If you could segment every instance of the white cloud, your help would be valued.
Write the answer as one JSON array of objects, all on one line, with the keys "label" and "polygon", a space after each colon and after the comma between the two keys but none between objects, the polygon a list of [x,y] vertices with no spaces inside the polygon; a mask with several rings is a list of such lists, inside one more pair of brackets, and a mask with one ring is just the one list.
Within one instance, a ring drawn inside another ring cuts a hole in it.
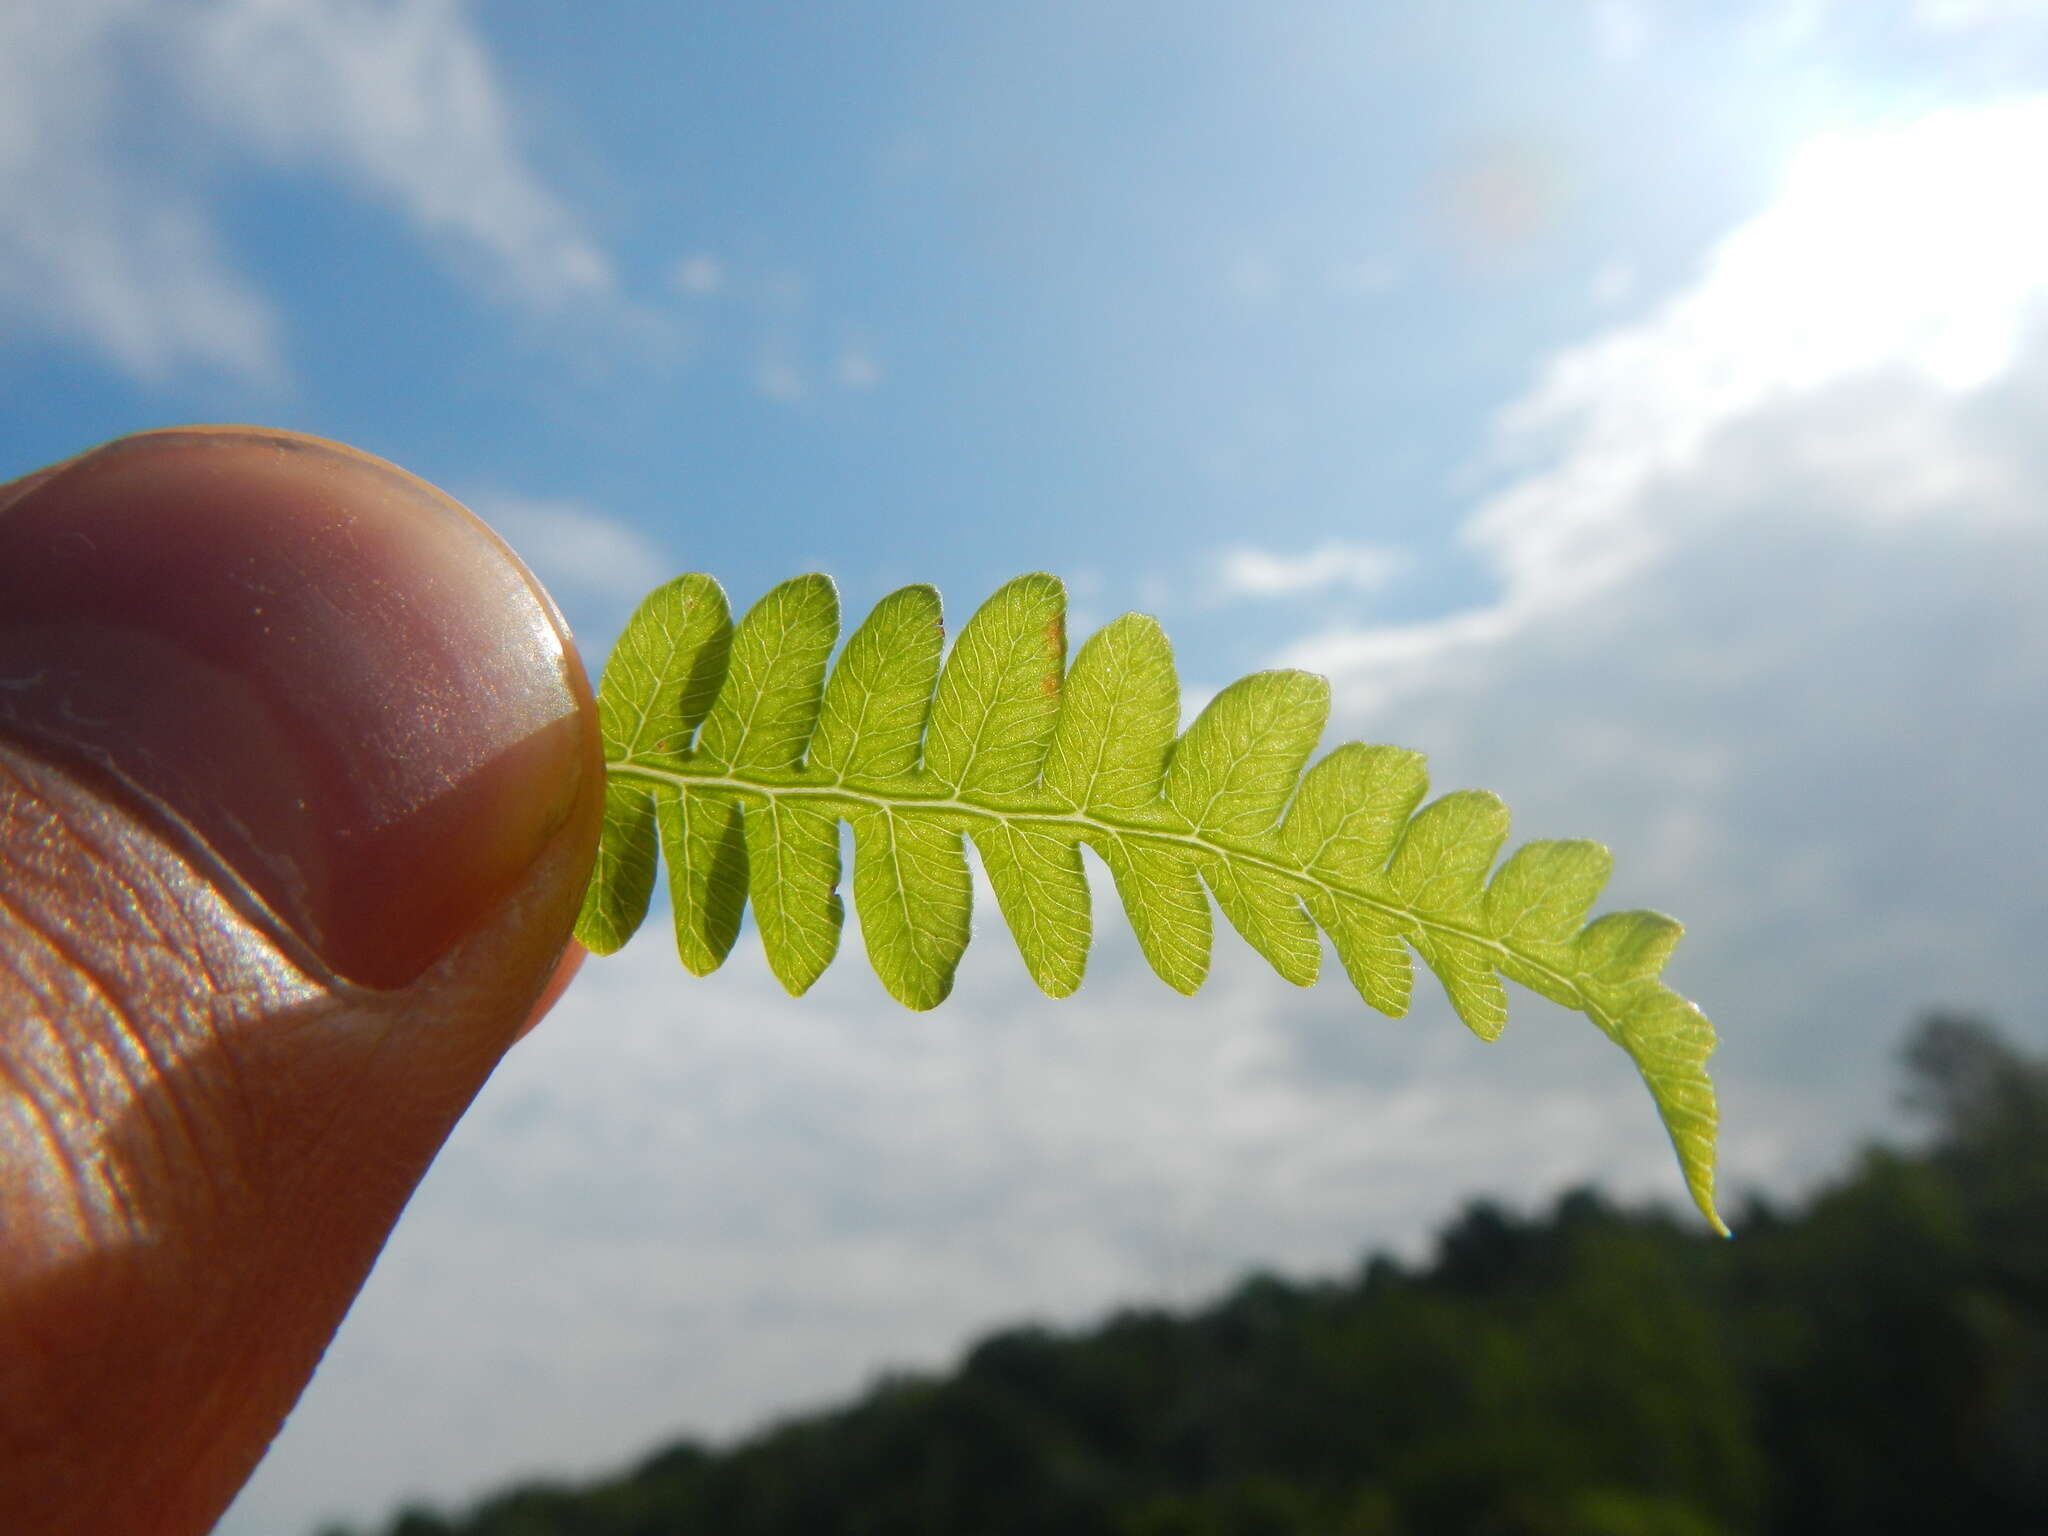
[{"label": "white cloud", "polygon": [[[190,366],[274,382],[281,374],[278,318],[226,249],[213,217],[212,172],[248,160],[333,178],[392,209],[495,296],[541,310],[610,291],[606,258],[526,164],[487,53],[457,0],[227,0],[151,6],[136,0],[77,0],[67,5],[13,6],[0,13],[0,197],[12,210],[35,210],[0,227],[0,319],[14,332],[40,331],[89,346],[135,377],[153,381]],[[148,120],[137,120],[135,101],[150,102]]]},{"label": "white cloud", "polygon": [[593,682],[600,675],[603,662],[640,599],[680,569],[678,561],[638,528],[576,497],[545,498],[498,490],[484,490],[465,497],[466,504],[495,529],[529,567],[563,612]]},{"label": "white cloud", "polygon": [[1602,57],[1614,63],[1630,63],[1641,54],[1650,39],[1650,23],[1644,7],[1638,0],[1593,0],[1590,17],[1596,47]]},{"label": "white cloud", "polygon": [[693,296],[708,296],[718,293],[725,286],[725,272],[723,264],[710,253],[699,252],[684,258],[675,265],[672,276],[675,285],[680,291]]},{"label": "white cloud", "polygon": [[2006,25],[2018,22],[2048,20],[2048,5],[2041,0],[1916,0],[1912,12],[1914,21],[1923,28],[1938,33],[1950,33]]},{"label": "white cloud", "polygon": [[187,9],[172,32],[190,102],[217,125],[231,149],[288,167],[322,170],[397,208],[427,235],[445,244],[515,302],[545,307],[609,289],[608,261],[522,159],[511,115],[486,50],[459,0],[220,0]]},{"label": "white cloud", "polygon": [[1805,47],[1821,34],[1835,6],[1835,0],[1773,0],[1756,11],[1750,23],[1750,31],[1766,47],[1773,50],[1788,51]]},{"label": "white cloud", "polygon": [[804,374],[793,359],[784,349],[772,345],[764,348],[757,358],[752,376],[756,391],[765,398],[784,404],[793,404],[805,398],[808,388]]},{"label": "white cloud", "polygon": [[564,602],[583,597],[633,602],[671,574],[673,562],[642,531],[575,498],[539,498],[504,492],[484,492],[468,499],[467,504],[499,533],[551,591]]},{"label": "white cloud", "polygon": [[1602,263],[1596,271],[1589,286],[1590,295],[1595,303],[1603,307],[1615,307],[1626,303],[1636,292],[1638,274],[1634,263],[1624,258],[1615,258]]},{"label": "white cloud", "polygon": [[1328,542],[1305,554],[1290,556],[1243,546],[1225,552],[1219,559],[1218,586],[1225,596],[1263,599],[1293,596],[1339,587],[1366,593],[1380,592],[1406,568],[1407,560],[1399,551],[1376,546]]},{"label": "white cloud", "polygon": [[856,392],[878,388],[888,372],[865,327],[841,325],[835,346],[818,344],[811,279],[789,264],[749,271],[702,252],[685,257],[670,273],[676,289],[695,299],[717,301],[751,321],[752,334],[744,341],[745,375],[759,397],[784,404],[796,404],[829,385]]},{"label": "white cloud", "polygon": [[1326,274],[1330,291],[1345,298],[1370,298],[1385,294],[1401,280],[1401,269],[1393,262],[1385,260],[1359,259],[1331,263]]},{"label": "white cloud", "polygon": [[881,382],[884,370],[878,358],[867,347],[851,346],[840,352],[835,372],[842,387],[857,390],[872,389]]},{"label": "white cloud", "polygon": [[268,382],[280,376],[277,319],[268,303],[233,269],[201,208],[190,198],[166,195],[144,169],[121,156],[112,141],[121,92],[113,60],[115,39],[140,28],[146,13],[140,0],[81,0],[65,6],[0,6],[0,202],[13,212],[0,223],[0,335],[45,332],[92,348],[137,379],[154,382],[187,365]]}]

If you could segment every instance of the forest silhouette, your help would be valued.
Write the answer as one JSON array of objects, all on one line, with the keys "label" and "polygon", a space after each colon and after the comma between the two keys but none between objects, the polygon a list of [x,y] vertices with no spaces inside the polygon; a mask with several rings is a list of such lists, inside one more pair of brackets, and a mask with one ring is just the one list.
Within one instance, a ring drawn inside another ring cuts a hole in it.
[{"label": "forest silhouette", "polygon": [[1372,1256],[1350,1280],[1303,1284],[1257,1275],[1214,1304],[1185,1315],[1134,1309],[1074,1335],[1024,1327],[984,1338],[950,1375],[885,1378],[854,1406],[782,1422],[724,1450],[683,1440],[624,1474],[578,1487],[537,1482],[492,1495],[461,1516],[408,1508],[383,1529],[390,1536],[1009,1536],[1436,1536],[1731,1536],[1735,1533],[2048,1532],[2048,1060],[2021,1053],[1982,1020],[1940,1014],[1921,1021],[1904,1048],[1904,1104],[1931,1132],[1912,1149],[1868,1148],[1845,1175],[1793,1209],[1749,1198],[1727,1243],[1659,1210],[1624,1210],[1581,1188],[1535,1219],[1475,1202],[1446,1227],[1426,1265]]}]

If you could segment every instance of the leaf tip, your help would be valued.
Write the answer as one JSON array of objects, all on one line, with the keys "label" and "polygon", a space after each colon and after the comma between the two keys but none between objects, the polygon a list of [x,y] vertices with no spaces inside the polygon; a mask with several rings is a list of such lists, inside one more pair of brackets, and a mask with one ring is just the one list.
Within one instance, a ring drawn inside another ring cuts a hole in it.
[{"label": "leaf tip", "polygon": [[623,940],[609,925],[594,921],[589,922],[579,919],[573,931],[572,938],[592,955],[602,958],[610,956],[623,947]]},{"label": "leaf tip", "polygon": [[1468,1018],[1464,1021],[1475,1036],[1485,1043],[1496,1043],[1504,1032],[1505,1019],[1486,1021],[1477,1021]]}]

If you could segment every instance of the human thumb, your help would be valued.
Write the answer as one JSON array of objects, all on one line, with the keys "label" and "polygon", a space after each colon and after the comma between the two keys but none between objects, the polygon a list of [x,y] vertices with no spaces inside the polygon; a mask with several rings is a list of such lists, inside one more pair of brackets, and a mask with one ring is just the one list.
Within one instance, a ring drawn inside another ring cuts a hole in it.
[{"label": "human thumb", "polygon": [[494,1066],[557,983],[596,839],[603,784],[590,688],[558,616],[530,574],[480,522],[429,486],[369,455],[285,432],[191,428],[127,438],[0,490],[0,1510],[10,1531],[203,1532],[245,1481],[302,1388],[428,1163]]}]

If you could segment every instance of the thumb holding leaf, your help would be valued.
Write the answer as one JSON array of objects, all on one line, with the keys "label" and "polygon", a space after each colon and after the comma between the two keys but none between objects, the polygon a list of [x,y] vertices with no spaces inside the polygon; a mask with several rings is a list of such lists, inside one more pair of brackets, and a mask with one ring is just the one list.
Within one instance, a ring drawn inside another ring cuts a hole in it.
[{"label": "thumb holding leaf", "polygon": [[580,953],[567,944],[596,843],[603,775],[591,692],[561,620],[526,570],[485,527],[447,497],[380,460],[311,438],[239,428],[186,429],[125,439],[0,489],[0,1506],[20,1530],[110,1533],[204,1531],[247,1478],[308,1378],[425,1168],[502,1054],[566,981]]}]

